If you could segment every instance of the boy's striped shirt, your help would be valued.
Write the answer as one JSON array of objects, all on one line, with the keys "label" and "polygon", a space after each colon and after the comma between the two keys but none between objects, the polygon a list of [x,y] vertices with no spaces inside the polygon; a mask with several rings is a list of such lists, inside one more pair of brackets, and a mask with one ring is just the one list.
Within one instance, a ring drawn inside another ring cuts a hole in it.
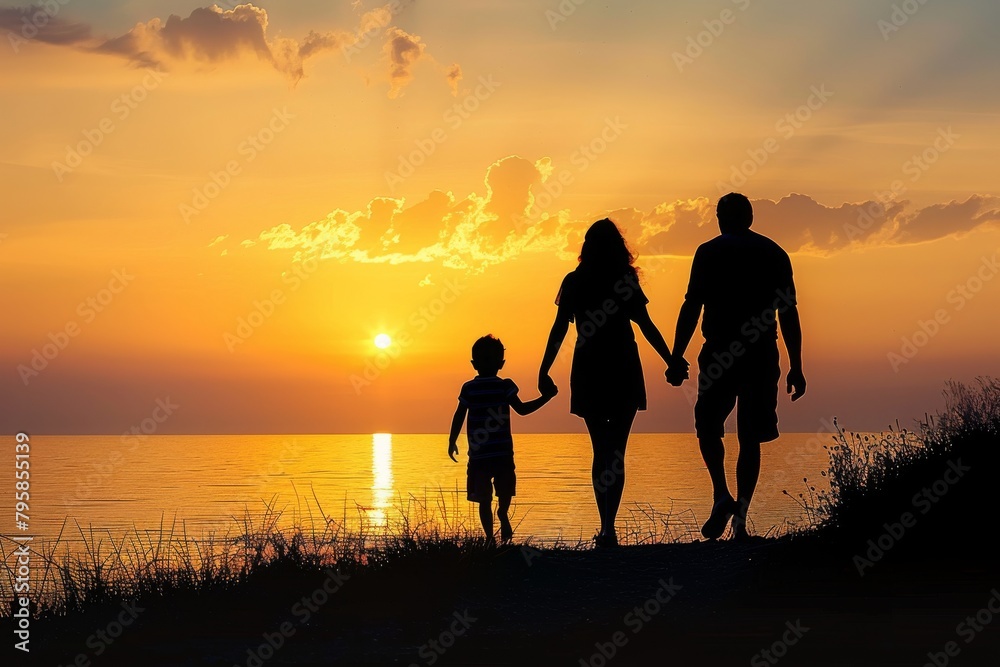
[{"label": "boy's striped shirt", "polygon": [[518,394],[518,388],[512,380],[494,377],[478,377],[464,384],[459,395],[459,403],[468,409],[467,430],[470,460],[474,460],[507,456],[513,457],[513,446],[510,428],[510,400]]}]

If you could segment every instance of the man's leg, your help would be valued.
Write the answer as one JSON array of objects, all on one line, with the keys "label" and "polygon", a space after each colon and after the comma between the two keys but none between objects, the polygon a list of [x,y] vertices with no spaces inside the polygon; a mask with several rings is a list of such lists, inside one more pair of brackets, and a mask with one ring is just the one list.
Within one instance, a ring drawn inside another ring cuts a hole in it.
[{"label": "man's leg", "polygon": [[510,523],[508,514],[512,499],[510,496],[498,496],[498,505],[497,514],[500,525],[501,542],[506,543],[512,539],[513,531],[512,527]]},{"label": "man's leg", "polygon": [[732,498],[726,478],[724,466],[725,456],[725,451],[722,437],[700,437],[699,442],[701,453],[711,478],[713,489],[713,503],[728,498]]},{"label": "man's leg", "polygon": [[733,535],[735,539],[749,537],[746,526],[748,510],[758,482],[761,462],[761,443],[772,441],[778,437],[778,424],[777,409],[780,374],[776,344],[750,351],[745,358],[747,365],[741,379],[738,399],[737,418],[740,448],[737,464],[737,508],[733,518]]},{"label": "man's leg", "polygon": [[752,500],[759,477],[761,456],[760,449],[760,442],[743,437],[740,437],[740,450],[737,462],[737,506],[733,518],[734,538],[747,537],[746,519],[749,506]]},{"label": "man's leg", "polygon": [[729,490],[724,468],[725,454],[723,439],[725,420],[736,405],[736,394],[730,374],[725,372],[732,369],[719,368],[717,372],[713,372],[718,362],[703,349],[699,357],[699,393],[695,408],[695,423],[700,449],[713,485],[713,503],[710,515],[702,528],[702,535],[708,539],[717,539],[725,530],[726,525],[735,510],[735,502]]}]

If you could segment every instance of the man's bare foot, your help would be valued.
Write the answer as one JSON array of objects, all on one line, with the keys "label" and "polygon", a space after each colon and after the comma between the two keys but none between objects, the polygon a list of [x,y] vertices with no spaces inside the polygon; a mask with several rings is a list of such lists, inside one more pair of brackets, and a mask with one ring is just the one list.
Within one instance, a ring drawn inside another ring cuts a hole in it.
[{"label": "man's bare foot", "polygon": [[726,524],[736,511],[737,507],[736,501],[729,495],[716,501],[713,506],[710,516],[701,529],[702,535],[707,539],[717,539],[724,533]]}]

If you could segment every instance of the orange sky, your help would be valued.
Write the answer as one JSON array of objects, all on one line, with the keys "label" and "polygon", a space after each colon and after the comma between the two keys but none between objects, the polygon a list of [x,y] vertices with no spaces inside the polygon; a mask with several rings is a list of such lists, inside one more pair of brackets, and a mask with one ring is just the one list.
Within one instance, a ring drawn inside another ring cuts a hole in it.
[{"label": "orange sky", "polygon": [[[0,161],[5,206],[0,228],[0,275],[5,323],[0,355],[3,428],[43,433],[120,433],[143,423],[167,397],[178,407],[155,428],[162,433],[444,431],[460,384],[471,376],[469,346],[490,331],[507,345],[509,374],[530,399],[561,276],[572,269],[587,224],[610,214],[639,253],[652,316],[670,342],[694,247],[715,235],[714,203],[723,190],[738,189],[755,200],[756,228],[792,253],[804,327],[808,396],[779,412],[786,431],[816,431],[834,414],[849,427],[875,430],[898,418],[905,424],[940,405],[944,381],[1000,373],[994,331],[1000,298],[1000,198],[994,161],[1000,138],[994,78],[1000,50],[989,31],[1000,11],[989,2],[926,6],[896,26],[890,1],[778,8],[754,2],[583,4],[564,16],[557,3],[487,2],[446,8],[428,3],[267,3],[206,9],[195,4],[119,1],[66,5],[43,19],[9,4],[0,7],[0,84],[4,101]],[[693,427],[688,395],[663,383],[661,364],[648,347],[642,348],[651,407],[636,423],[640,430],[686,431]],[[564,391],[548,408],[514,425],[517,431],[580,431],[582,423],[568,414],[568,356],[554,374]],[[382,358],[371,340],[382,331],[397,341]],[[46,24],[36,33],[25,28],[25,16]]]}]

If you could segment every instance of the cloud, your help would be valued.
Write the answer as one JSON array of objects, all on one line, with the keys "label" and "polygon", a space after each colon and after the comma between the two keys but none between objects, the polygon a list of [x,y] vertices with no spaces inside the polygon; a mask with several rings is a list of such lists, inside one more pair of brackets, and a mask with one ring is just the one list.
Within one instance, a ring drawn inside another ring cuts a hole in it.
[{"label": "cloud", "polygon": [[17,51],[21,42],[31,40],[57,45],[72,45],[85,42],[90,39],[91,29],[88,25],[63,19],[57,16],[59,4],[54,11],[44,6],[35,5],[26,7],[0,7],[0,30],[6,32],[11,46]]},{"label": "cloud", "polygon": [[[479,272],[524,253],[544,253],[565,259],[577,255],[586,229],[595,220],[608,216],[619,224],[634,250],[643,255],[691,257],[697,246],[719,234],[714,201],[704,197],[662,203],[647,211],[627,207],[580,217],[565,209],[539,213],[535,202],[553,168],[547,157],[534,162],[510,155],[488,166],[484,179],[485,195],[471,193],[463,198],[439,189],[409,206],[405,199],[375,198],[361,212],[333,211],[324,220],[308,224],[297,230],[288,224],[279,225],[243,242],[244,247],[261,246],[269,250],[293,250],[297,256],[366,263],[436,263],[443,267]],[[755,230],[774,239],[789,252],[827,256],[838,252],[870,247],[907,245],[937,240],[1000,224],[1000,197],[974,195],[966,201],[915,208],[906,201],[886,203],[867,201],[828,206],[804,194],[791,194],[778,200],[754,200]]]},{"label": "cloud", "polygon": [[108,40],[96,47],[96,51],[121,55],[142,66],[166,67],[170,61],[191,61],[213,64],[252,54],[296,82],[304,75],[303,66],[305,59],[322,51],[337,48],[352,36],[348,33],[324,33],[310,32],[301,44],[291,39],[268,40],[268,16],[266,10],[250,4],[242,4],[228,11],[216,6],[194,9],[187,18],[171,14],[165,22],[158,18],[138,24],[125,34]]},{"label": "cloud", "polygon": [[[324,52],[341,50],[347,63],[374,39],[383,39],[382,50],[388,61],[389,97],[396,97],[413,79],[414,66],[426,56],[426,44],[417,36],[390,25],[401,7],[398,0],[362,13],[354,30],[310,30],[302,40],[269,36],[269,18],[266,10],[249,3],[225,9],[217,5],[195,8],[186,18],[172,13],[165,21],[159,18],[138,23],[126,33],[108,38],[92,38],[90,25],[71,22],[46,13],[37,7],[0,8],[0,27],[8,30],[15,49],[22,33],[29,39],[123,57],[137,66],[168,70],[181,62],[213,66],[247,57],[255,57],[296,83],[304,77],[306,61]],[[456,64],[447,70],[446,81],[455,94],[462,69]],[[41,15],[42,28],[33,25],[32,18]]]},{"label": "cloud", "polygon": [[953,201],[949,203],[929,206],[905,217],[893,236],[893,241],[900,243],[915,243],[931,241],[947,236],[961,236],[981,227],[990,226],[1000,222],[1000,197],[974,195],[964,202]]},{"label": "cloud", "polygon": [[454,96],[457,96],[459,91],[459,84],[463,76],[461,67],[456,63],[447,68],[446,73],[446,80]]},{"label": "cloud", "polygon": [[389,98],[396,98],[413,78],[413,68],[425,54],[425,45],[418,36],[412,35],[394,26],[387,31],[387,38],[383,48],[389,62],[389,79],[390,85]]}]

